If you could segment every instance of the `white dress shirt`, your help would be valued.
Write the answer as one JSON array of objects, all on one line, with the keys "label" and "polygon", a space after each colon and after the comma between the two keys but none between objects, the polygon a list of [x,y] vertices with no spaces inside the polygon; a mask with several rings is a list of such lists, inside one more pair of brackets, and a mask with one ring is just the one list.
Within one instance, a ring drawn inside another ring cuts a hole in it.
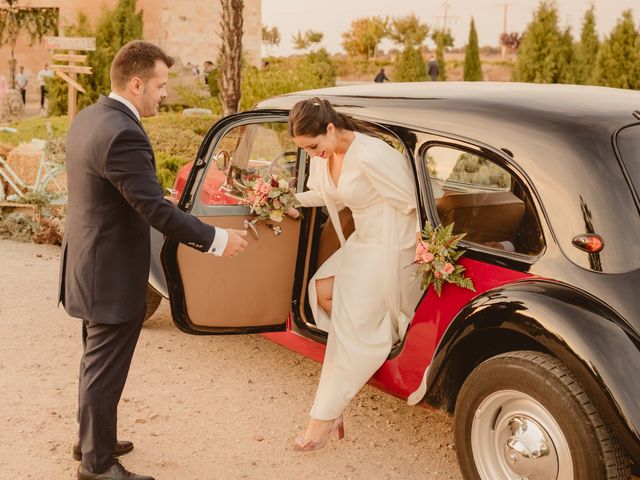
[{"label": "white dress shirt", "polygon": [[[228,232],[224,229],[215,227],[215,234],[213,243],[207,252],[217,256],[221,256],[226,248],[228,241]],[[131,110],[139,121],[141,120],[140,114],[135,106],[128,100],[115,92],[110,92],[109,97],[122,103]]]}]

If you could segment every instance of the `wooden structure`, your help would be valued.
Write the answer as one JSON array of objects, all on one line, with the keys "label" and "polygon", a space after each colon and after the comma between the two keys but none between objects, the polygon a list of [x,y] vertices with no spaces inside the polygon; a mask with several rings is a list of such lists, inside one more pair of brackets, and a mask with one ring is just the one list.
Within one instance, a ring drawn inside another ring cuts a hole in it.
[{"label": "wooden structure", "polygon": [[86,61],[87,56],[83,54],[77,54],[77,51],[92,51],[96,50],[95,37],[45,37],[45,48],[52,50],[66,50],[68,53],[54,53],[52,57],[54,61],[65,62],[69,64],[53,64],[48,67],[58,76],[67,82],[69,90],[68,95],[68,114],[70,121],[75,117],[77,106],[77,91],[85,93],[84,89],[77,81],[77,74],[92,74],[92,70],[90,66],[80,65]]}]

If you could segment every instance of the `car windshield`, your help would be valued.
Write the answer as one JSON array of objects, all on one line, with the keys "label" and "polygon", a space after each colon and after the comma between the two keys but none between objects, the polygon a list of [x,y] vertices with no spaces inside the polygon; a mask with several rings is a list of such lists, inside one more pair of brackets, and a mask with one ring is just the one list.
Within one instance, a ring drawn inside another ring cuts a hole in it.
[{"label": "car windshield", "polygon": [[617,137],[617,142],[622,160],[630,175],[635,190],[640,194],[640,125],[633,125],[622,130]]}]

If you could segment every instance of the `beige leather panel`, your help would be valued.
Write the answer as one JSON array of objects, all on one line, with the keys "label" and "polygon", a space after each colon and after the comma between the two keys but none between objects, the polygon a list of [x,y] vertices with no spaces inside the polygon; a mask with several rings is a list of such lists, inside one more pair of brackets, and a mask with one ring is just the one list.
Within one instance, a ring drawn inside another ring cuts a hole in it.
[{"label": "beige leather panel", "polygon": [[[292,292],[300,228],[300,223],[287,217],[280,224],[284,233],[278,236],[262,222],[256,225],[259,235],[259,241],[249,232],[246,238],[249,245],[243,253],[233,258],[224,258],[202,253],[181,244],[178,248],[177,259],[184,288],[187,310],[191,323],[197,326],[222,327],[240,327],[277,325],[285,322],[290,312]],[[202,217],[202,221],[218,227],[244,230],[243,219],[253,217],[234,216],[230,217]]]},{"label": "beige leather panel", "polygon": [[455,221],[454,233],[467,233],[465,239],[472,242],[505,241],[512,241],[519,230],[525,211],[525,203],[510,192],[475,192],[473,193],[457,193],[447,194],[437,199],[436,203],[441,223],[445,226]]}]

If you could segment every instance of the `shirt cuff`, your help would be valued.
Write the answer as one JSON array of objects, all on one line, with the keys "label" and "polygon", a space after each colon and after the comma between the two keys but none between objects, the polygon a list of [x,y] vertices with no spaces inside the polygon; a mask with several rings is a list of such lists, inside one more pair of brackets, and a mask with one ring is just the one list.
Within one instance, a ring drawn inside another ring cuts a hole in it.
[{"label": "shirt cuff", "polygon": [[215,233],[214,240],[212,244],[207,253],[213,254],[217,256],[221,256],[226,248],[228,241],[228,232],[224,229],[215,227]]}]

